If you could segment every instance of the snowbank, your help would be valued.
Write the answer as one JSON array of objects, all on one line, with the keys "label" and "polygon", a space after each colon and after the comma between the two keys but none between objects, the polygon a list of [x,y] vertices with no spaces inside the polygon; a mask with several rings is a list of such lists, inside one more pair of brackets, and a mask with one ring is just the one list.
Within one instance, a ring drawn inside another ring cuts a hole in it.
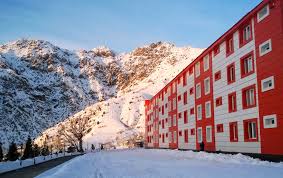
[{"label": "snowbank", "polygon": [[[22,160],[22,165],[20,165],[20,160],[14,161],[0,162],[0,173],[2,173],[18,169],[29,166],[34,165],[34,159],[25,159],[27,160]],[[35,164],[43,163],[44,162],[61,157],[64,157],[64,153],[59,153],[58,155],[54,154],[52,156],[50,155],[43,157],[45,156],[40,156],[35,158]],[[80,153],[65,153],[65,156],[75,155]]]},{"label": "snowbank", "polygon": [[252,178],[264,178],[268,177],[277,178],[282,177],[283,173],[283,163],[273,163],[252,158],[240,154],[236,155],[217,154],[200,152],[198,153],[190,151],[166,150],[154,150],[136,149],[134,150],[119,150],[105,151],[94,153],[90,153],[67,162],[52,169],[38,176],[37,178],[62,178],[66,177],[71,178],[78,178],[82,177],[86,178],[95,177],[152,177],[156,178],[161,177],[211,178],[215,177],[228,178],[243,178],[247,177]]}]

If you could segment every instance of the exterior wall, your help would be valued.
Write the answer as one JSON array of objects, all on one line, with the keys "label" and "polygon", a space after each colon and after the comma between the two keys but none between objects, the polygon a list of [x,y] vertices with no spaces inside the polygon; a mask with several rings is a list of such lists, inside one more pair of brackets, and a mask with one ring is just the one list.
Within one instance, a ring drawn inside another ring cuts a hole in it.
[{"label": "exterior wall", "polygon": [[[178,106],[177,111],[178,109],[178,116],[180,112],[181,114],[181,118],[178,117],[178,148],[181,149],[196,149],[195,142],[195,135],[191,135],[190,132],[191,129],[195,129],[195,119],[194,114],[190,116],[190,109],[195,107],[194,106],[195,101],[194,94],[190,94],[190,89],[195,86],[194,85],[194,75],[187,70],[185,70],[184,74],[180,77],[180,81],[178,85],[177,86],[177,95],[181,97],[181,101],[178,101]],[[185,130],[187,130],[188,134],[188,140],[186,143],[185,138]],[[187,100],[187,104],[184,104],[184,95],[186,91]],[[187,112],[187,123],[185,123],[185,118],[184,112]],[[184,85],[183,77],[185,76],[186,83]]]},{"label": "exterior wall", "polygon": [[[247,119],[259,118],[258,106],[248,109],[243,109],[242,98],[242,89],[252,85],[257,85],[257,81],[256,72],[248,76],[243,78],[241,76],[241,68],[240,59],[247,54],[252,53],[255,55],[255,45],[254,40],[251,41],[244,46],[240,48],[239,41],[239,31],[236,31],[233,35],[234,49],[234,53],[227,57],[226,56],[226,46],[225,42],[220,45],[220,53],[213,58],[213,74],[221,70],[221,79],[213,82],[214,92],[214,102],[217,98],[222,97],[222,105],[215,108],[215,127],[219,124],[223,124],[223,132],[219,133],[216,133],[216,151],[241,152],[256,153],[260,153],[260,139],[256,142],[244,142],[244,132],[243,121]],[[238,142],[230,142],[230,134],[229,123],[237,121],[238,127]],[[228,95],[236,91],[236,95],[237,111],[235,112],[229,113],[228,108]],[[233,63],[235,64],[235,76],[236,78],[234,83],[228,84],[227,79],[227,66]],[[251,24],[254,24],[253,19]],[[258,59],[254,58],[255,62]],[[260,131],[258,126],[258,132]]]},{"label": "exterior wall", "polygon": [[[282,140],[283,130],[283,103],[282,105],[283,97],[283,34],[283,20],[282,16],[283,12],[283,0],[277,0],[269,3],[270,9],[270,14],[266,18],[259,22],[257,22],[257,18],[255,16],[255,34],[256,54],[258,59],[256,63],[258,69],[257,72],[258,79],[259,101],[259,107],[261,138],[261,149],[262,153],[267,154],[278,154],[283,155],[283,144]],[[277,128],[263,128],[263,117],[272,114],[276,114],[277,118]],[[260,84],[262,80],[270,76],[274,76],[274,82],[275,88],[271,90],[263,92]],[[272,51],[262,56],[259,55],[259,47],[262,43],[271,38],[272,46]]]},{"label": "exterior wall", "polygon": [[[145,102],[145,111],[146,115],[145,124],[145,143],[146,147],[155,148],[187,149],[200,150],[200,140],[203,141],[204,149],[208,151],[218,151],[252,153],[283,155],[283,144],[281,136],[283,135],[283,104],[280,104],[283,100],[283,0],[263,0],[258,6],[245,16],[198,57],[158,93],[152,99]],[[245,88],[254,86],[255,92],[255,104],[251,107],[246,107],[243,93]],[[253,71],[243,76],[243,60],[248,55],[252,55],[253,59]],[[252,34],[252,38],[245,43],[241,43],[243,31],[242,30],[247,24],[251,24]],[[274,77],[274,88],[267,91],[262,90],[261,81],[269,77]],[[264,55],[260,55],[259,48],[261,44],[267,40],[271,40],[272,50]],[[247,127],[247,122],[252,120],[255,124],[256,131],[256,138],[252,139],[247,139],[247,135],[251,132]],[[270,115],[276,116],[276,126],[269,128],[265,127],[264,117]],[[227,69],[230,64],[235,65],[235,82],[227,82],[228,75]],[[267,5],[269,8],[269,13],[263,20],[258,21],[258,12]],[[236,110],[231,111],[229,107],[229,96],[236,96]],[[205,108],[205,103],[211,102],[211,116],[206,119]],[[204,90],[204,80],[210,78],[210,92],[206,94]],[[227,52],[226,47],[232,36],[233,50],[231,53]],[[201,98],[196,98],[196,86],[201,83]],[[197,106],[202,105],[202,118],[197,120]],[[209,56],[209,66],[208,70],[204,70],[204,57]],[[206,130],[209,126],[211,129],[211,140],[208,140]],[[200,65],[200,74],[198,77],[195,69],[198,62]],[[236,139],[231,138],[234,130],[238,131]],[[202,138],[198,138],[198,128],[201,128]],[[187,103],[184,103],[184,93],[187,92]],[[187,121],[185,123],[184,112],[187,112]],[[188,138],[185,140],[185,131],[188,132]],[[220,78],[216,80],[216,74],[220,74]],[[215,50],[219,45],[219,51]],[[184,75],[186,83],[184,84]]]},{"label": "exterior wall", "polygon": [[[201,87],[201,97],[197,98],[195,94],[195,114],[197,115],[197,108],[200,104],[202,108],[202,115],[201,119],[197,119],[196,115],[196,128],[195,133],[197,138],[196,139],[196,147],[199,151],[200,147],[200,138],[198,138],[198,128],[202,128],[202,140],[204,144],[205,150],[210,151],[215,151],[214,120],[213,98],[213,87],[212,80],[213,82],[212,73],[212,62],[211,55],[209,52],[208,54],[204,55],[209,57],[209,66],[208,70],[204,71],[204,61],[202,57],[198,62],[200,63],[200,75],[196,77],[196,71],[195,73],[195,92],[196,94],[196,87],[199,83]],[[207,118],[206,115],[205,110],[205,106],[206,102],[210,102],[211,106],[211,116]],[[211,127],[212,131],[212,137],[211,141],[207,140],[206,126],[207,127]],[[210,83],[210,87],[209,91],[210,91],[207,95],[205,92],[205,82],[204,84],[205,79],[209,79]],[[196,66],[195,69],[196,70]]]}]

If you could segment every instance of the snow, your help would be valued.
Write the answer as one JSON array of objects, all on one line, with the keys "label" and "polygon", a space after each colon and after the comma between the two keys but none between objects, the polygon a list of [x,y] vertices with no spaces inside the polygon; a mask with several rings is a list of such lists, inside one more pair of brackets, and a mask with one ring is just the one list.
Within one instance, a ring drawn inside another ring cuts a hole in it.
[{"label": "snow", "polygon": [[[33,165],[34,165],[34,160],[33,158],[31,159],[22,160],[22,165],[20,164],[20,160],[13,161],[1,162],[0,163],[0,173],[2,173],[18,169]],[[43,157],[45,156],[39,156],[35,158],[35,164],[43,163],[44,162],[54,159],[62,157],[64,157],[64,153],[59,153],[57,154],[50,155]],[[76,154],[80,154],[78,153],[65,153],[65,156],[73,155]]]},{"label": "snow", "polygon": [[71,178],[78,178],[82,177],[86,178],[99,177],[150,177],[154,178],[163,177],[175,177],[198,178],[211,178],[215,177],[226,178],[264,178],[268,177],[277,178],[282,177],[283,173],[283,163],[273,163],[251,158],[240,154],[234,155],[187,151],[169,150],[157,150],[135,149],[133,150],[118,150],[104,151],[93,153],[89,153],[85,155],[78,157],[41,174],[36,178],[62,178],[66,177]]}]

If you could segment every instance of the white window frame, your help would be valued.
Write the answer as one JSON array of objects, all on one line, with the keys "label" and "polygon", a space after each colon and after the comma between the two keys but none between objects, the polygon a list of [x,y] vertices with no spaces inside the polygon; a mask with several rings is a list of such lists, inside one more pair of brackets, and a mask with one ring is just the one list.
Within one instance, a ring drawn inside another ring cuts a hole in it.
[{"label": "white window frame", "polygon": [[199,62],[195,64],[195,73],[196,77],[200,76],[200,62]]},{"label": "white window frame", "polygon": [[203,58],[204,64],[204,71],[207,71],[208,70],[210,66],[209,61],[209,55],[207,55]]},{"label": "white window frame", "polygon": [[[266,54],[272,51],[272,43],[271,39],[268,40],[259,45],[259,53],[260,57],[265,55]],[[269,44],[270,47],[269,50],[267,50],[263,52],[262,52],[261,48],[265,45],[268,44]]]},{"label": "white window frame", "polygon": [[[206,126],[206,142],[212,142],[212,126]],[[208,133],[207,135],[208,132],[208,128],[210,131],[209,137],[210,136],[208,139]]]},{"label": "white window frame", "polygon": [[[247,41],[252,37],[251,24],[250,24],[246,26],[245,26],[243,30],[243,40],[246,41]],[[247,30],[248,29],[250,30]]]},{"label": "white window frame", "polygon": [[254,71],[253,61],[253,57],[252,56],[248,56],[248,57],[243,59],[243,64],[244,70],[243,68],[244,72],[242,73],[246,74],[251,72]]},{"label": "white window frame", "polygon": [[[197,129],[197,139],[198,143],[201,143],[203,141],[202,134],[203,136],[202,132],[202,129],[203,128],[199,127]],[[200,134],[200,135],[199,136],[199,134]]]},{"label": "white window frame", "polygon": [[[277,126],[277,118],[276,114],[272,114],[274,115],[269,115],[263,116],[264,129],[265,128],[276,128]],[[265,121],[270,119],[274,119],[274,124],[267,125],[266,123],[267,122]]]},{"label": "white window frame", "polygon": [[257,137],[257,133],[256,129],[257,127],[256,122],[252,121],[254,122],[249,122],[248,125],[248,135],[249,139],[256,139]]},{"label": "white window frame", "polygon": [[[267,17],[270,13],[270,9],[268,4],[260,10],[257,14],[257,22],[259,23],[260,22]],[[260,12],[262,12],[266,7],[267,9],[265,10],[267,10],[266,14],[264,14],[261,18],[260,16]]]},{"label": "white window frame", "polygon": [[[205,79],[204,82],[204,87],[205,95],[209,94],[210,92],[210,77],[209,77]],[[206,86],[206,82],[208,81],[208,86]]]},{"label": "white window frame", "polygon": [[195,88],[196,98],[197,99],[201,98],[201,83],[198,83]]},{"label": "white window frame", "polygon": [[[211,118],[211,101],[209,101],[205,103],[205,114],[206,118]],[[207,106],[209,105],[209,110],[207,110]]]},{"label": "white window frame", "polygon": [[[197,120],[202,120],[202,105],[200,104],[201,105],[197,105],[197,111],[196,109],[197,114],[196,112]],[[200,111],[199,113],[199,109],[200,107]]]},{"label": "white window frame", "polygon": [[[261,86],[262,92],[265,92],[271,90],[275,88],[274,80],[274,76],[271,76],[262,80],[261,81]],[[267,81],[271,81],[272,85],[273,86],[267,87],[265,89],[264,84],[265,82],[269,82]]]},{"label": "white window frame", "polygon": [[246,99],[245,97],[246,101],[246,103],[247,107],[251,106],[255,104],[255,96],[254,98],[255,94],[255,91],[256,93],[255,88],[251,88],[249,89],[245,92],[246,97],[245,95]]}]

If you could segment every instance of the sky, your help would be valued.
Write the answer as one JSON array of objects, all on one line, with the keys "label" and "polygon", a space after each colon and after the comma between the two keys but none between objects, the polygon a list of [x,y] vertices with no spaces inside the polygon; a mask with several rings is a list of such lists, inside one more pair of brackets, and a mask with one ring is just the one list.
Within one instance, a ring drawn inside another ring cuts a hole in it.
[{"label": "sky", "polygon": [[262,0],[75,0],[0,0],[0,44],[2,44],[22,38],[47,40],[61,47],[69,49],[85,49],[89,50],[98,46],[106,46],[118,52],[130,51],[137,47],[149,44],[153,42],[162,41],[171,42],[178,46],[191,46],[201,48],[206,48],[218,38],[233,25],[243,16],[257,5]]}]

